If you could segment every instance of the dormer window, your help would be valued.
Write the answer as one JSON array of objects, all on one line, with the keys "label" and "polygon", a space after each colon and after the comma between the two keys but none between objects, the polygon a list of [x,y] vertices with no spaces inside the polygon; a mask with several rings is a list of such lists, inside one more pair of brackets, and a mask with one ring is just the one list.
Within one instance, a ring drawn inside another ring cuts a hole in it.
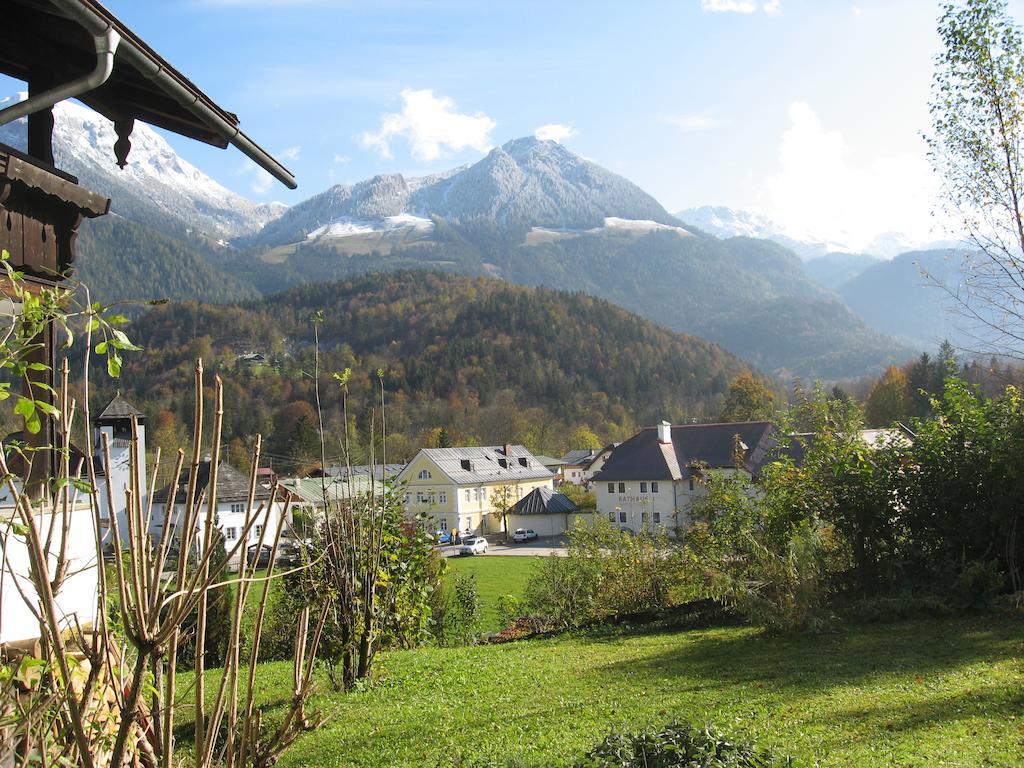
[{"label": "dormer window", "polygon": [[422,469],[418,474],[418,479],[424,480],[425,479],[432,479],[432,473],[427,469]]},{"label": "dormer window", "polygon": [[460,463],[463,470],[466,471],[472,471],[473,467],[472,461],[468,459],[462,459]]},{"label": "dormer window", "polygon": [[521,466],[525,468],[529,466],[528,460],[524,457],[519,457],[518,461]]},{"label": "dormer window", "polygon": [[499,458],[498,461],[499,466],[503,468],[507,468],[508,467],[508,463],[507,459],[503,458]]}]

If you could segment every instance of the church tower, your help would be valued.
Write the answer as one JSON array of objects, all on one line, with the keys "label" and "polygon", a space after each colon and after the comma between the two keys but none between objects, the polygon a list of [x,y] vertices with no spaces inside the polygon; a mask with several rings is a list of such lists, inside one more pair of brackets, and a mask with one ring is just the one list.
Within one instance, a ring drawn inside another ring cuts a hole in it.
[{"label": "church tower", "polygon": [[[131,487],[130,467],[132,416],[138,420],[137,466],[139,467],[141,504],[144,514],[148,499],[146,471],[146,443],[144,415],[118,393],[94,420],[94,454],[97,458],[97,466],[108,479],[121,541],[127,542],[126,489]],[[106,520],[109,515],[107,499],[107,484],[101,476],[96,479],[100,487],[100,518]],[[110,457],[110,466],[104,466],[102,443],[102,434],[107,434]],[[108,522],[106,541],[108,548],[113,542]]]}]

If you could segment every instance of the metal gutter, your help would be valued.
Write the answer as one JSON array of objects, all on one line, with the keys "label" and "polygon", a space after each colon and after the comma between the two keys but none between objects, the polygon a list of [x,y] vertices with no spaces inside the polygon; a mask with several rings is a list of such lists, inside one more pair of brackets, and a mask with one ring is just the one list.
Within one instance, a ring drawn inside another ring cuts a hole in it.
[{"label": "metal gutter", "polygon": [[110,24],[105,24],[103,31],[94,34],[94,43],[97,60],[95,69],[88,74],[30,97],[0,111],[0,126],[39,111],[47,109],[59,102],[98,88],[108,80],[113,70],[115,53],[122,38]]},{"label": "metal gutter", "polygon": [[[291,189],[298,188],[294,175],[278,161],[256,144],[234,124],[225,118],[222,111],[201,92],[155,58],[152,53],[144,50],[129,36],[123,34],[119,53],[123,60],[152,81],[162,90],[195,115],[214,132],[222,137],[279,181]],[[48,0],[52,5],[71,18],[82,24],[90,34],[97,35],[114,25],[115,19],[89,0]]]}]

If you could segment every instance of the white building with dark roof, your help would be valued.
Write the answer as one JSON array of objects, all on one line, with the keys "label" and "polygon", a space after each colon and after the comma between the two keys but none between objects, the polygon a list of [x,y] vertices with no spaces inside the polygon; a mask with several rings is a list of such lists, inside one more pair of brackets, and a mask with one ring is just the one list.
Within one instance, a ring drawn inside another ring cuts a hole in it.
[{"label": "white building with dark roof", "polygon": [[[237,566],[241,559],[241,549],[257,547],[265,528],[268,532],[263,537],[264,547],[270,544],[283,516],[285,536],[291,533],[291,499],[287,493],[274,493],[265,484],[257,483],[252,503],[249,502],[250,481],[248,477],[223,460],[217,468],[216,524],[222,534],[226,551],[238,550],[230,559],[233,566]],[[164,525],[175,526],[175,537],[180,536],[179,528],[185,519],[189,470],[185,469],[174,485],[165,486],[154,494],[153,535],[158,537]],[[196,497],[205,497],[211,478],[211,461],[208,457],[199,466],[196,481]],[[206,504],[204,499],[200,522],[204,519]],[[244,536],[245,542],[239,543]]]},{"label": "white building with dark roof", "polygon": [[674,425],[664,422],[657,426],[643,429],[614,449],[593,481],[598,510],[620,529],[634,531],[664,529],[674,532],[689,525],[689,512],[694,502],[703,492],[700,480],[703,473],[734,471],[738,469],[754,478],[769,460],[776,445],[776,428],[768,421],[735,423]]},{"label": "white building with dark roof", "polygon": [[553,488],[554,474],[522,445],[496,446],[422,449],[398,475],[397,482],[405,487],[405,507],[410,514],[428,514],[435,529],[447,532],[456,529],[461,535],[503,533],[501,516],[495,513],[495,502],[504,496],[512,505],[536,488]]}]

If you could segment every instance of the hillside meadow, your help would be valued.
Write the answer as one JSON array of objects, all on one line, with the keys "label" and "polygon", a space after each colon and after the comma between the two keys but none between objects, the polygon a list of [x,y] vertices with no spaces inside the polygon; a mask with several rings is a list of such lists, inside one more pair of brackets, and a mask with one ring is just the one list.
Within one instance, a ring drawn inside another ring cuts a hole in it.
[{"label": "hillside meadow", "polygon": [[[322,728],[302,736],[282,760],[281,766],[570,766],[612,728],[633,730],[678,719],[699,725],[711,724],[736,738],[751,740],[794,757],[795,765],[843,768],[1020,766],[1024,761],[1024,617],[1008,613],[841,626],[827,633],[769,637],[752,627],[605,629],[500,645],[383,652],[371,683],[350,694],[334,693],[323,676],[311,708],[325,719]],[[447,580],[470,573],[478,580],[483,632],[497,629],[497,599],[504,594],[522,595],[537,558],[490,556],[448,559]],[[264,688],[262,702],[272,716],[290,697],[291,665],[277,661],[260,665]]]},{"label": "hillside meadow", "polygon": [[[964,619],[933,619],[848,627],[835,633],[769,638],[746,626],[695,630],[605,631],[499,645],[383,653],[373,684],[351,694],[333,694],[324,679],[312,705],[326,720],[320,729],[302,736],[282,760],[281,766],[569,766],[612,727],[636,729],[678,718],[698,724],[711,723],[731,734],[792,755],[798,766],[873,768],[880,766],[1017,766],[1024,755],[1024,622],[1020,617],[987,615]],[[272,712],[289,697],[290,667],[284,662],[264,665],[264,703]]]}]

